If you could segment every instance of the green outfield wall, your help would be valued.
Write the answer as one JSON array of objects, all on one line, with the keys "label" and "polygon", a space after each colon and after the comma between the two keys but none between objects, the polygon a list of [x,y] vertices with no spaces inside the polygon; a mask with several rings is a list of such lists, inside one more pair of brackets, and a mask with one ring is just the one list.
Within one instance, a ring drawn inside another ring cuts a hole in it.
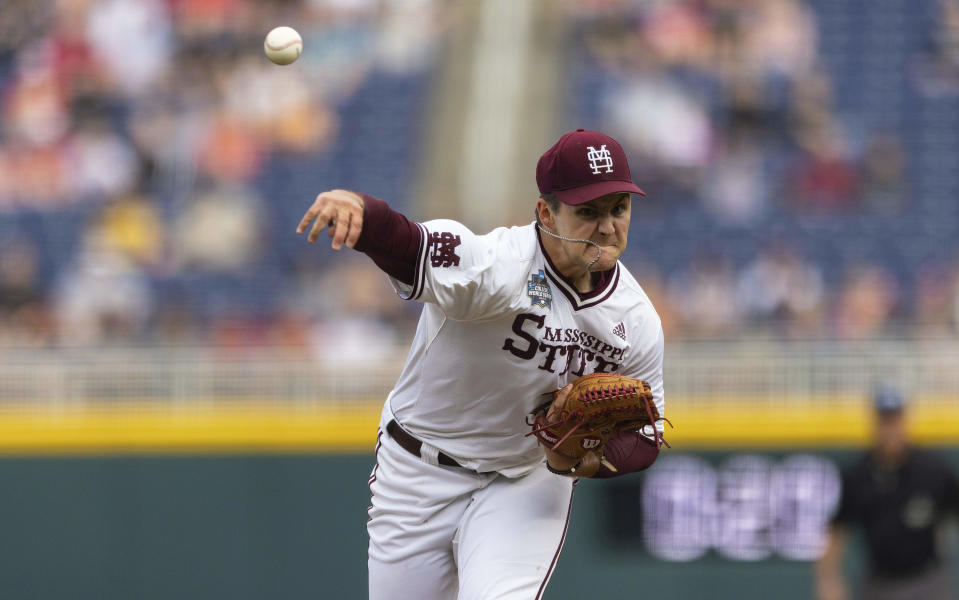
[{"label": "green outfield wall", "polygon": [[[366,597],[366,532],[367,482],[373,455],[274,455],[11,457],[0,460],[0,598],[7,600],[147,600],[360,599]],[[755,522],[740,516],[757,508],[728,500],[749,494],[725,493],[724,486],[763,481],[787,491],[795,474],[829,492],[829,468],[818,475],[801,470],[821,459],[838,465],[852,457],[853,450],[811,453],[804,449],[798,460],[793,453],[687,453],[671,451],[651,491],[685,486],[720,503],[706,508],[692,503],[677,511],[669,495],[643,490],[652,473],[609,481],[583,481],[577,488],[568,540],[546,596],[551,599],[646,597],[660,599],[807,599],[811,597],[810,561],[789,557],[805,544],[796,519],[816,518],[817,511],[805,505],[794,512],[789,501],[766,515],[779,531],[773,543],[765,530],[728,531],[729,524]],[[703,515],[717,511],[732,515],[724,524],[706,524]],[[663,514],[652,540],[643,522]],[[959,468],[959,449],[943,450]],[[709,482],[718,483],[707,495],[701,491]]]}]

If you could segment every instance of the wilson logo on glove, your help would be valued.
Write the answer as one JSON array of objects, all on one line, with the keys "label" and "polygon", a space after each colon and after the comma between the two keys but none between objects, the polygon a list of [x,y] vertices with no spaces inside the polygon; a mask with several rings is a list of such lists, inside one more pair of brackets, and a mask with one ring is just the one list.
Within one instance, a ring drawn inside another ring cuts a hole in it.
[{"label": "wilson logo on glove", "polygon": [[594,449],[599,448],[602,443],[602,439],[595,437],[585,437],[582,439],[581,446],[585,449],[590,450]]}]

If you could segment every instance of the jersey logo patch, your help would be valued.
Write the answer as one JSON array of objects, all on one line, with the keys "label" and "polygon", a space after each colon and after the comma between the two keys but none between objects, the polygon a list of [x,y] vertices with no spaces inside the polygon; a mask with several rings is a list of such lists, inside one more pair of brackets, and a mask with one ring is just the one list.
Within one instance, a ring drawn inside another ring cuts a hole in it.
[{"label": "jersey logo patch", "polygon": [[544,270],[540,269],[538,273],[533,273],[530,278],[527,285],[527,294],[531,300],[531,306],[540,306],[550,310],[552,299],[552,292],[546,277]]},{"label": "jersey logo patch", "polygon": [[601,174],[601,170],[604,169],[606,173],[612,173],[613,169],[613,161],[610,153],[605,144],[603,144],[598,151],[594,146],[587,146],[588,151],[587,156],[589,161],[589,165],[592,170],[592,174]]},{"label": "jersey logo patch", "polygon": [[459,266],[460,258],[454,249],[461,244],[461,237],[448,232],[437,233],[437,231],[430,234],[428,245],[432,249],[430,256],[431,266],[435,268],[442,267]]},{"label": "jersey logo patch", "polygon": [[612,333],[619,337],[624,341],[626,341],[626,338],[624,325],[621,321],[612,329]]}]

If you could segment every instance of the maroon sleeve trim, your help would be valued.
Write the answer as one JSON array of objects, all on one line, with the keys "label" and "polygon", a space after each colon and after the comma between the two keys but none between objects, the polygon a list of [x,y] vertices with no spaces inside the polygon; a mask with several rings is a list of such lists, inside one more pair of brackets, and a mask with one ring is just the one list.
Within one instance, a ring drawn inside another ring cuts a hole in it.
[{"label": "maroon sleeve trim", "polygon": [[608,441],[604,449],[605,458],[618,470],[614,472],[603,464],[593,478],[611,478],[647,469],[654,463],[660,451],[655,442],[637,432],[629,431],[620,433]]},{"label": "maroon sleeve trim", "polygon": [[413,287],[409,299],[413,300],[417,300],[423,292],[426,274],[426,262],[429,246],[429,230],[423,225],[416,222],[421,239],[419,247],[419,256],[416,261],[414,270]]},{"label": "maroon sleeve trim", "polygon": [[423,228],[400,213],[391,209],[386,202],[366,194],[360,194],[364,201],[363,225],[360,236],[354,248],[368,255],[379,268],[395,279],[405,284],[416,287],[417,269],[421,254],[424,254],[426,238],[423,234]]}]

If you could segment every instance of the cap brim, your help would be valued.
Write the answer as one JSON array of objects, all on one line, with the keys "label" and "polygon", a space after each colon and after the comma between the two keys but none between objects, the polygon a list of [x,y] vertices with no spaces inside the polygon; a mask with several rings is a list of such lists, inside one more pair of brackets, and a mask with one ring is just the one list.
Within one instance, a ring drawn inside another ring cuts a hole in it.
[{"label": "cap brim", "polygon": [[569,205],[578,205],[586,203],[606,195],[616,193],[636,193],[642,195],[647,195],[640,188],[631,182],[625,181],[602,181],[566,190],[554,190],[554,195],[563,203]]}]

